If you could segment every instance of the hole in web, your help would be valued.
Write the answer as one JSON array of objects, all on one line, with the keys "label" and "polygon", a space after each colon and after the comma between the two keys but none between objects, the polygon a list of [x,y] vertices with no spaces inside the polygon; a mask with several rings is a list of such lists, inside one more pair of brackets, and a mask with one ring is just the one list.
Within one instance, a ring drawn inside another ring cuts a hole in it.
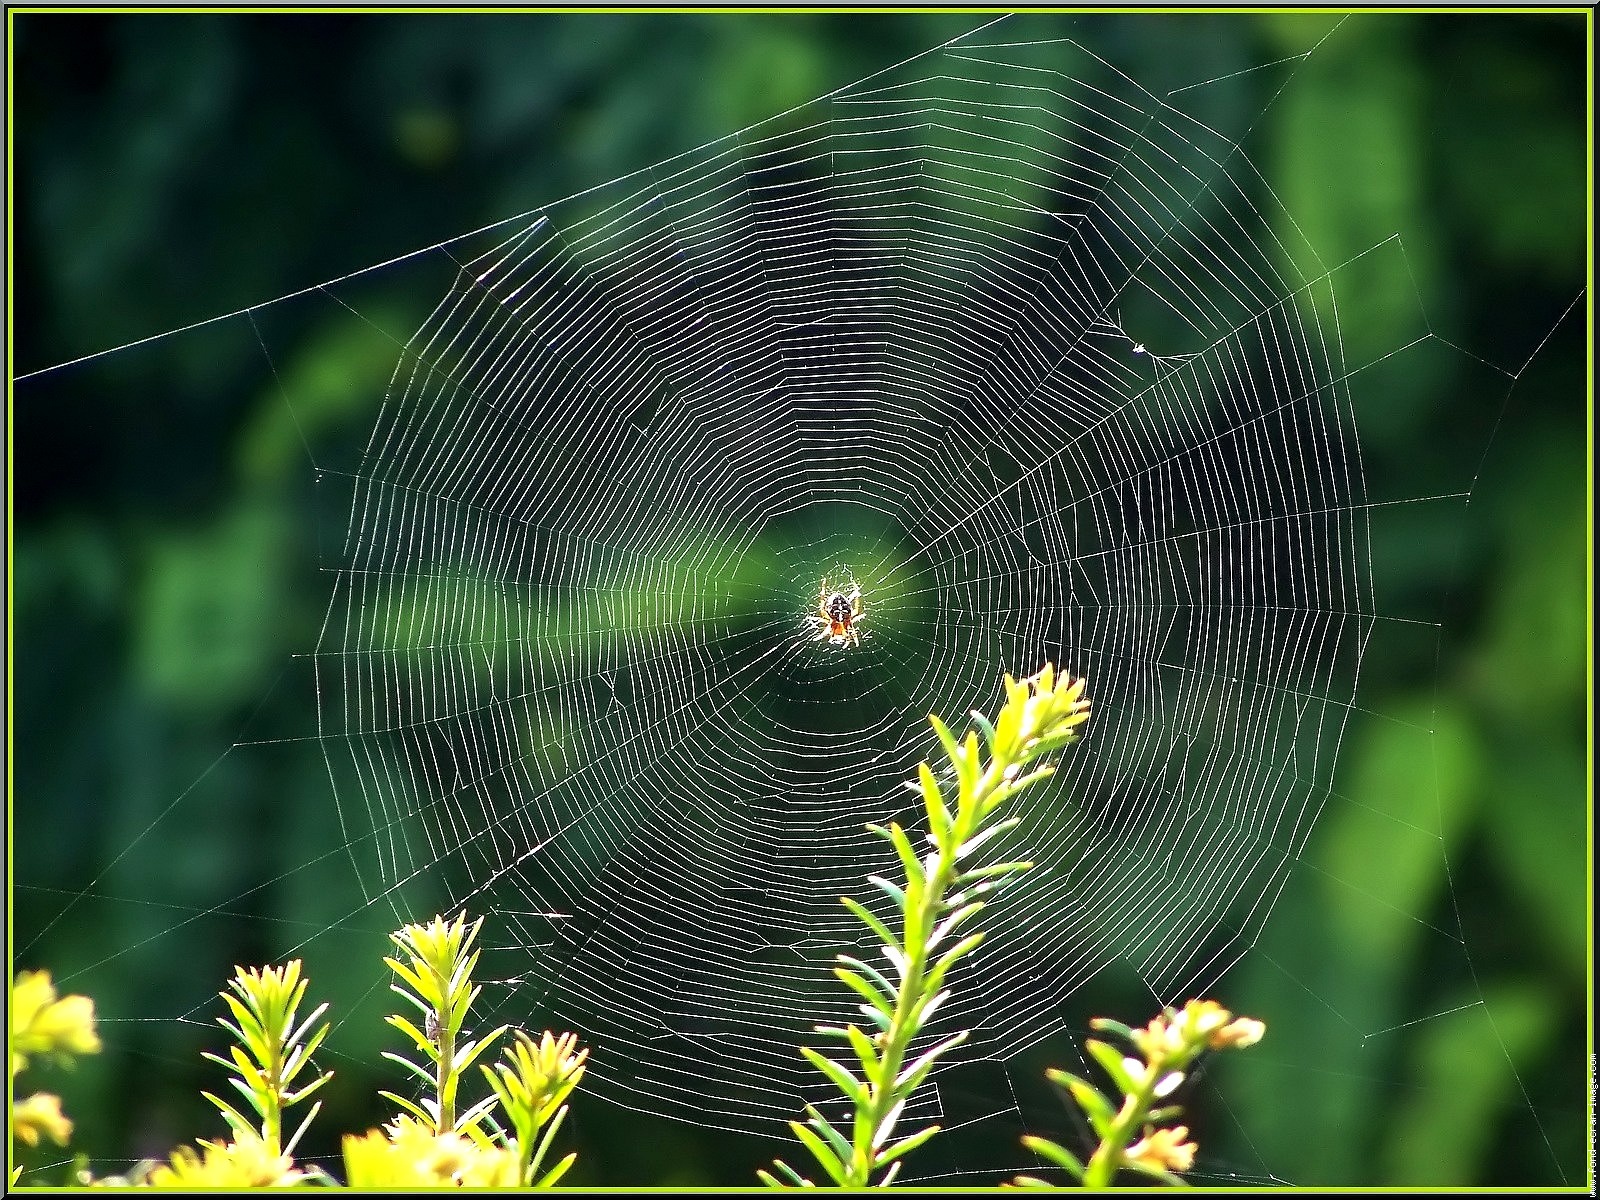
[{"label": "hole in web", "polygon": [[[1053,783],[1026,795],[1007,846],[1040,866],[991,908],[990,940],[941,1017],[976,1032],[912,1107],[959,1130],[1023,1124],[1022,1067],[1044,1045],[1070,1057],[1080,992],[1097,978],[1122,974],[1157,1003],[1208,990],[1252,948],[1266,919],[1304,884],[1303,856],[1324,806],[1348,798],[1335,773],[1367,654],[1399,637],[1374,599],[1373,512],[1389,499],[1366,495],[1352,387],[1428,332],[1419,309],[1379,347],[1348,356],[1337,297],[1362,294],[1363,272],[1406,269],[1398,242],[1331,268],[1301,243],[1238,149],[1072,42],[1016,43],[977,35],[786,116],[428,255],[415,270],[448,273],[429,316],[399,341],[382,406],[358,460],[321,470],[329,603],[308,666],[339,826],[328,842],[354,866],[366,926],[464,909],[489,916],[482,1021],[575,1028],[594,1049],[587,1090],[642,1111],[729,1128],[774,1130],[826,1092],[794,1049],[854,1010],[827,970],[835,952],[874,949],[837,901],[892,861],[864,824],[919,818],[901,784],[936,750],[925,716],[995,709],[1001,672],[1028,673],[1047,658],[1089,679],[1097,716]],[[859,586],[865,606],[859,646],[819,643],[812,624],[823,579]],[[327,293],[368,321],[359,282]],[[1219,1178],[1265,1176],[1252,1165],[1217,1164]]]}]

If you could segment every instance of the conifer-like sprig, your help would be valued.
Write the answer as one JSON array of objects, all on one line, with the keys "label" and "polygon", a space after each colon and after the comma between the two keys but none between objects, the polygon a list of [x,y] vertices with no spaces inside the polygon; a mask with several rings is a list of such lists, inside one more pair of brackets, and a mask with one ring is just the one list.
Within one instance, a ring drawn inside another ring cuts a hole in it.
[{"label": "conifer-like sprig", "polygon": [[390,1052],[384,1055],[418,1077],[433,1093],[417,1102],[389,1091],[381,1093],[436,1134],[469,1132],[497,1099],[493,1094],[458,1113],[458,1094],[461,1079],[471,1065],[506,1031],[503,1025],[477,1040],[466,1034],[466,1019],[482,988],[471,979],[480,954],[473,946],[482,925],[482,918],[468,926],[464,912],[452,923],[439,916],[426,924],[407,925],[389,936],[406,960],[389,956],[383,960],[400,980],[390,988],[418,1010],[422,1026],[398,1013],[385,1018],[411,1040],[421,1060]]},{"label": "conifer-like sprig", "polygon": [[[880,941],[888,972],[848,955],[839,955],[835,976],[859,995],[869,1025],[821,1026],[817,1032],[847,1044],[853,1057],[842,1061],[805,1046],[800,1052],[839,1089],[855,1110],[848,1135],[813,1107],[790,1126],[832,1182],[843,1187],[886,1186],[898,1175],[905,1155],[939,1132],[935,1124],[895,1140],[895,1130],[907,1100],[943,1057],[969,1035],[957,1030],[907,1062],[909,1048],[951,993],[945,981],[952,967],[982,943],[983,932],[958,933],[984,906],[983,896],[1032,864],[1015,860],[978,867],[972,857],[981,847],[1018,823],[999,815],[1008,798],[1054,772],[1050,764],[1029,765],[1072,742],[1090,713],[1083,680],[1059,679],[1050,664],[1022,682],[1006,676],[1006,702],[994,723],[974,711],[973,728],[959,741],[937,716],[929,718],[953,770],[956,789],[953,808],[932,767],[921,763],[917,782],[906,785],[920,794],[928,822],[929,854],[918,856],[910,836],[897,822],[868,828],[892,843],[904,872],[904,884],[873,875],[868,881],[888,896],[898,914],[897,931],[853,898],[842,902]],[[779,1159],[774,1172],[757,1172],[768,1186],[812,1186],[811,1181]]]},{"label": "conifer-like sprig", "polygon": [[219,1109],[237,1143],[257,1146],[265,1160],[288,1159],[322,1104],[314,1103],[292,1136],[283,1140],[284,1111],[320,1090],[334,1076],[331,1071],[317,1075],[301,1086],[295,1086],[330,1028],[325,1024],[312,1029],[329,1007],[322,1003],[301,1020],[298,1013],[307,988],[299,960],[292,960],[283,967],[239,968],[222,995],[234,1019],[218,1018],[218,1022],[234,1039],[227,1058],[206,1051],[204,1057],[232,1071],[229,1083],[243,1095],[259,1119],[259,1126],[226,1101],[209,1092],[202,1094]]}]

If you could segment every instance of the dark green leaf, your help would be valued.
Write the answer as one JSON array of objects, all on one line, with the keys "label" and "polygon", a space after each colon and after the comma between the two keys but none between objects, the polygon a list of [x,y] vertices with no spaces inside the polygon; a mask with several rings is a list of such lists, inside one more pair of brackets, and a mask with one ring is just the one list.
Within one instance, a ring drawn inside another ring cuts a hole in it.
[{"label": "dark green leaf", "polygon": [[893,1015],[895,996],[891,994],[887,996],[875,985],[854,971],[844,967],[834,967],[834,974],[843,982],[863,997],[876,1010],[886,1015]]},{"label": "dark green leaf", "polygon": [[1097,1134],[1104,1138],[1115,1117],[1115,1109],[1109,1100],[1085,1080],[1073,1076],[1068,1078],[1067,1087],[1073,1098],[1082,1110]]},{"label": "dark green leaf", "polygon": [[908,1093],[918,1086],[940,1056],[966,1040],[970,1031],[962,1030],[947,1037],[925,1052],[900,1072],[895,1081],[897,1091]]},{"label": "dark green leaf", "polygon": [[800,1053],[820,1071],[828,1077],[852,1103],[858,1105],[864,1102],[866,1095],[866,1086],[854,1077],[846,1068],[809,1047],[801,1046]]},{"label": "dark green leaf", "polygon": [[[868,882],[877,887],[890,897],[899,908],[904,909],[906,902],[905,892],[896,884],[880,876],[873,875],[868,877]],[[897,948],[898,943],[894,943]]]},{"label": "dark green leaf", "polygon": [[807,1106],[807,1116],[808,1124],[824,1136],[842,1162],[848,1161],[853,1156],[853,1149],[849,1141],[813,1106]]},{"label": "dark green leaf", "polygon": [[1124,1055],[1107,1043],[1092,1039],[1085,1042],[1085,1048],[1103,1068],[1120,1091],[1128,1094],[1137,1087],[1124,1064]]},{"label": "dark green leaf", "polygon": [[844,1164],[820,1135],[806,1125],[796,1121],[790,1121],[790,1126],[796,1136],[811,1152],[818,1163],[838,1185],[844,1186],[847,1176]]},{"label": "dark green leaf", "polygon": [[887,995],[894,996],[897,992],[895,985],[888,980],[882,973],[868,963],[847,954],[841,954],[837,956],[839,963],[858,971],[882,988]]},{"label": "dark green leaf", "polygon": [[941,985],[943,977],[950,967],[974,949],[984,940],[985,934],[980,931],[968,936],[945,952],[928,972],[926,978],[928,988],[936,988]]},{"label": "dark green leaf", "polygon": [[859,919],[870,928],[883,944],[900,948],[900,944],[888,927],[860,903],[849,897],[841,897],[841,902]]},{"label": "dark green leaf", "polygon": [[1082,1181],[1084,1174],[1084,1167],[1078,1158],[1065,1148],[1050,1140],[1030,1135],[1021,1139],[1024,1146],[1066,1170],[1076,1179]]},{"label": "dark green leaf", "polygon": [[995,751],[996,733],[994,725],[990,722],[985,714],[977,710],[972,710],[970,715],[972,721],[983,735],[992,757]]},{"label": "dark green leaf", "polygon": [[923,1144],[940,1131],[941,1125],[932,1125],[910,1135],[879,1152],[874,1159],[874,1167],[882,1167],[908,1153]]}]

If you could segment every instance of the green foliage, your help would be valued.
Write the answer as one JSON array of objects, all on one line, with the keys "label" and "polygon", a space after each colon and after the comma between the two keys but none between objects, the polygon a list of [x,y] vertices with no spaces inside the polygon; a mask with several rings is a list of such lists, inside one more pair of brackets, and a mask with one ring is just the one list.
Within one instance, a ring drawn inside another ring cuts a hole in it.
[{"label": "green foliage", "polygon": [[135,650],[141,685],[175,710],[194,715],[235,706],[259,694],[274,665],[270,648],[282,631],[284,621],[286,556],[294,541],[283,513],[268,504],[257,502],[234,509],[216,523],[172,535],[151,548],[150,570],[144,575]]},{"label": "green foliage", "polygon": [[[904,1156],[937,1133],[937,1124],[893,1140],[904,1105],[945,1054],[967,1038],[967,1031],[954,1031],[907,1063],[909,1048],[951,993],[944,980],[953,966],[982,943],[982,932],[954,935],[984,908],[982,897],[1031,863],[1003,862],[980,867],[961,861],[1017,823],[1017,818],[996,818],[1008,798],[1053,773],[1050,765],[1023,768],[1076,740],[1076,728],[1090,716],[1083,680],[1058,679],[1048,663],[1038,674],[1022,681],[1006,676],[1007,701],[993,725],[980,713],[972,713],[974,726],[960,742],[937,716],[929,717],[954,774],[957,787],[953,809],[931,766],[920,764],[918,782],[906,785],[922,797],[933,852],[920,857],[900,824],[868,827],[892,843],[904,872],[903,885],[874,875],[868,880],[891,900],[898,915],[898,930],[892,929],[855,899],[841,901],[880,941],[883,954],[893,968],[893,979],[862,960],[841,953],[834,975],[866,1001],[861,1007],[870,1025],[820,1026],[817,1032],[846,1044],[855,1059],[848,1065],[806,1046],[800,1051],[853,1106],[854,1120],[849,1137],[813,1106],[791,1128],[831,1180],[840,1187],[887,1186],[899,1174]],[[764,1170],[757,1174],[769,1187],[812,1186],[808,1179],[779,1159],[775,1174]],[[987,750],[987,762],[979,745],[979,730]]]},{"label": "green foliage", "polygon": [[[422,1028],[402,1015],[386,1018],[414,1042],[421,1060],[386,1053],[434,1090],[418,1104],[390,1091],[382,1094],[406,1110],[385,1128],[343,1139],[346,1181],[349,1187],[399,1189],[426,1187],[552,1188],[576,1160],[572,1152],[547,1169],[543,1165],[567,1111],[566,1100],[583,1076],[587,1054],[572,1034],[531,1036],[519,1030],[503,1062],[481,1068],[491,1094],[458,1112],[459,1084],[469,1068],[507,1029],[502,1026],[479,1040],[465,1036],[464,1023],[480,990],[472,979],[481,920],[468,925],[464,916],[404,927],[389,936],[404,957],[384,960],[400,981],[391,987],[421,1012]],[[308,986],[299,959],[281,967],[239,968],[222,995],[231,1013],[218,1021],[233,1040],[227,1056],[206,1052],[203,1057],[226,1068],[260,1124],[211,1092],[202,1093],[222,1114],[233,1139],[177,1147],[166,1162],[143,1161],[125,1176],[95,1178],[79,1163],[80,1180],[97,1186],[207,1189],[339,1184],[322,1169],[296,1166],[293,1153],[322,1104],[315,1102],[288,1141],[283,1140],[283,1113],[325,1086],[332,1071],[302,1080],[330,1026],[318,1023],[328,1004],[299,1015]],[[23,972],[11,995],[10,1066],[12,1080],[33,1056],[85,1054],[99,1050],[91,1003],[80,995],[58,1000],[47,974]],[[13,1107],[13,1140],[36,1146],[43,1136],[64,1145],[73,1131],[55,1096],[40,1094]]]},{"label": "green foliage", "polygon": [[467,927],[464,913],[451,924],[438,917],[426,925],[408,925],[390,936],[407,961],[387,957],[383,960],[401,980],[390,988],[418,1010],[423,1028],[401,1014],[391,1014],[385,1019],[410,1039],[421,1060],[390,1052],[384,1054],[433,1088],[433,1096],[417,1103],[388,1090],[381,1094],[402,1107],[435,1134],[464,1132],[470,1129],[495,1101],[491,1095],[457,1114],[459,1083],[470,1066],[507,1030],[505,1025],[476,1040],[465,1035],[465,1020],[481,989],[471,979],[479,954],[472,947],[482,926],[482,918]]},{"label": "green foliage", "polygon": [[[21,971],[13,980],[9,994],[8,1049],[8,1097],[11,1102],[10,1128],[13,1142],[34,1148],[46,1139],[64,1147],[72,1136],[73,1124],[63,1113],[59,1097],[46,1091],[23,1097],[17,1093],[16,1078],[35,1058],[69,1061],[78,1056],[97,1053],[102,1049],[95,1025],[93,1001],[83,995],[58,996],[48,972]],[[14,1185],[22,1173],[22,1165],[12,1166],[8,1181]]]},{"label": "green foliage", "polygon": [[[1463,1131],[1489,1129],[1506,1092],[1519,1087],[1510,1065],[1558,1041],[1558,1018],[1536,988],[1495,988],[1480,999],[1463,993],[1449,1019],[1431,1023],[1405,1064],[1410,1085],[1395,1108],[1379,1150],[1381,1177],[1391,1180],[1396,1188],[1427,1188],[1439,1175],[1440,1148],[1447,1148],[1450,1163],[1461,1178],[1477,1178],[1496,1153],[1496,1146]],[[1505,1047],[1505,1055],[1484,1053],[1488,1046]]]},{"label": "green foliage", "polygon": [[324,1002],[302,1020],[297,1015],[308,984],[301,976],[301,962],[295,959],[282,968],[238,969],[230,986],[234,994],[221,993],[235,1019],[219,1018],[219,1024],[234,1037],[228,1059],[208,1052],[203,1056],[235,1072],[230,1082],[246,1099],[261,1120],[259,1130],[227,1102],[207,1091],[204,1096],[221,1111],[236,1140],[243,1141],[256,1133],[268,1158],[291,1155],[322,1102],[314,1104],[286,1143],[282,1137],[284,1110],[318,1092],[334,1075],[324,1072],[295,1090],[293,1086],[327,1034],[329,1027],[311,1028],[329,1007]]},{"label": "green foliage", "polygon": [[[901,932],[898,936],[855,900],[844,901],[880,938],[901,979],[898,987],[869,964],[842,954],[835,974],[863,997],[874,1035],[855,1025],[820,1030],[842,1038],[855,1050],[860,1073],[807,1047],[801,1052],[856,1105],[852,1141],[814,1109],[793,1130],[840,1187],[890,1184],[909,1153],[939,1132],[936,1125],[891,1141],[900,1111],[943,1054],[968,1036],[958,1030],[905,1065],[906,1050],[947,995],[946,972],[983,939],[975,932],[933,956],[958,926],[982,910],[980,896],[1029,864],[1012,862],[962,869],[956,864],[1013,822],[991,820],[1007,798],[1051,772],[1047,765],[1023,775],[1021,767],[1071,742],[1089,710],[1082,680],[1058,688],[1048,667],[1021,684],[1007,677],[1008,702],[994,726],[974,713],[990,752],[985,766],[974,731],[959,744],[937,718],[932,718],[959,785],[953,811],[926,763],[917,783],[930,819],[934,852],[919,860],[898,823],[884,828],[906,867],[906,887],[873,879],[898,900]],[[401,982],[392,987],[423,1013],[424,1029],[398,1015],[387,1020],[413,1040],[433,1071],[399,1055],[388,1054],[437,1090],[422,1105],[385,1091],[406,1111],[385,1129],[343,1138],[346,1186],[374,1189],[437,1187],[551,1188],[566,1174],[577,1155],[543,1166],[589,1056],[573,1034],[531,1036],[517,1029],[502,1062],[480,1068],[492,1095],[455,1115],[460,1076],[506,1028],[478,1040],[462,1039],[464,1021],[479,990],[472,978],[481,919],[468,926],[464,915],[405,927],[389,936],[409,961],[384,959]],[[300,1016],[308,984],[296,959],[281,968],[239,969],[222,995],[231,1013],[217,1022],[233,1038],[228,1057],[206,1052],[204,1057],[228,1069],[261,1125],[208,1091],[234,1137],[176,1148],[165,1163],[143,1162],[127,1175],[94,1179],[79,1161],[80,1180],[99,1186],[202,1190],[339,1184],[326,1171],[295,1165],[293,1151],[322,1105],[317,1101],[285,1144],[283,1112],[320,1090],[333,1076],[328,1071],[296,1086],[328,1032],[325,1003]],[[1125,1058],[1104,1041],[1086,1046],[1124,1096],[1119,1108],[1085,1080],[1056,1070],[1049,1075],[1084,1112],[1102,1142],[1086,1167],[1070,1151],[1043,1138],[1023,1142],[1088,1186],[1108,1186],[1125,1167],[1172,1184],[1194,1157],[1185,1127],[1160,1128],[1181,1110],[1152,1104],[1171,1093],[1200,1053],[1259,1041],[1263,1026],[1206,1001],[1193,1001],[1136,1031],[1111,1020],[1094,1025],[1136,1045],[1144,1059]],[[23,972],[11,989],[10,1070],[12,1082],[33,1056],[70,1056],[98,1051],[92,1003],[80,995],[58,999],[46,973]],[[43,1136],[65,1145],[72,1131],[55,1096],[37,1093],[13,1105],[12,1139],[35,1146]],[[759,1176],[771,1187],[813,1185],[781,1160]],[[1025,1176],[1018,1185],[1047,1186]]]},{"label": "green foliage", "polygon": [[[1049,1070],[1048,1077],[1084,1115],[1099,1142],[1086,1165],[1068,1149],[1044,1137],[1025,1136],[1023,1143],[1087,1188],[1109,1188],[1125,1169],[1170,1185],[1182,1184],[1178,1174],[1191,1168],[1196,1148],[1186,1126],[1166,1124],[1182,1114],[1181,1105],[1159,1103],[1179,1087],[1197,1059],[1205,1052],[1254,1045],[1264,1033],[1264,1024],[1251,1018],[1237,1018],[1213,1001],[1191,1000],[1181,1009],[1166,1009],[1142,1029],[1131,1029],[1113,1020],[1097,1019],[1092,1026],[1129,1044],[1140,1056],[1132,1058],[1108,1042],[1090,1039],[1084,1047],[1115,1086],[1120,1098],[1115,1103],[1088,1080],[1061,1070]],[[1018,1177],[1019,1187],[1050,1187],[1049,1183],[1034,1176]]]},{"label": "green foliage", "polygon": [[481,1068],[511,1123],[513,1136],[505,1141],[515,1149],[518,1160],[517,1182],[520,1186],[551,1187],[565,1174],[577,1157],[572,1152],[545,1172],[542,1163],[567,1111],[565,1101],[583,1075],[588,1049],[576,1050],[576,1036],[568,1033],[556,1039],[546,1031],[537,1042],[522,1030],[516,1030],[514,1043],[501,1064]]}]

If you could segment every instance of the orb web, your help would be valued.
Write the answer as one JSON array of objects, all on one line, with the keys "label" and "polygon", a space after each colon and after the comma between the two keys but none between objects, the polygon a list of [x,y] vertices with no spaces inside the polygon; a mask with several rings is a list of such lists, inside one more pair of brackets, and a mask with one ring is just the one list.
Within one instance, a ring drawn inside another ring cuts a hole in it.
[{"label": "orb web", "polygon": [[[1052,782],[1019,799],[1009,847],[1039,865],[987,911],[989,940],[943,1012],[940,1027],[974,1029],[953,1063],[1004,1059],[1069,1025],[1073,993],[1112,962],[1132,969],[1164,1000],[1205,987],[1249,947],[1323,807],[1372,620],[1365,502],[1331,272],[1303,244],[1237,146],[1071,41],[1005,43],[991,29],[759,126],[545,209],[458,266],[453,284],[404,348],[358,471],[316,664],[322,740],[348,845],[368,899],[409,920],[461,908],[488,916],[486,1017],[574,1028],[594,1048],[588,1088],[644,1111],[745,1128],[791,1117],[824,1093],[795,1046],[854,1007],[826,969],[834,952],[874,950],[838,899],[893,862],[867,822],[921,824],[904,780],[937,751],[926,717],[995,709],[1002,672],[1029,673],[1046,660],[1087,679],[1096,715]],[[861,589],[860,644],[814,637],[825,580]],[[936,1074],[913,1107],[949,1118]]]}]

